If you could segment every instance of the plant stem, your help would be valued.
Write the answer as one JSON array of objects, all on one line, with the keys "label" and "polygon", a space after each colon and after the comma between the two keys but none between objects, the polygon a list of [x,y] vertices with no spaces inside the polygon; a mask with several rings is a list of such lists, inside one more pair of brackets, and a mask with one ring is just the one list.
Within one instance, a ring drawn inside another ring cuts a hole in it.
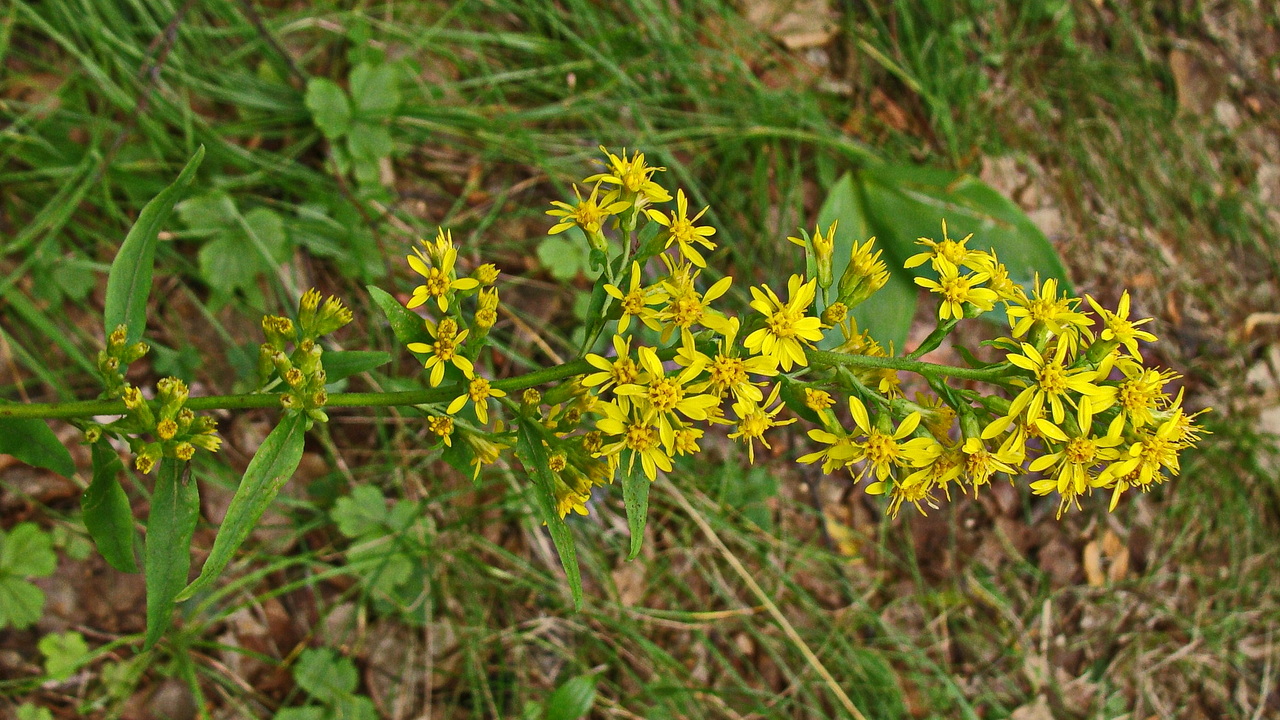
[{"label": "plant stem", "polygon": [[[814,350],[806,350],[810,364],[817,366],[841,366],[855,368],[885,368],[916,373],[928,377],[946,377],[990,382],[1004,376],[1009,370],[1004,366],[982,369],[954,367],[895,357],[875,357]],[[83,401],[17,404],[0,403],[0,419],[35,418],[82,418],[103,415],[123,415],[126,410],[122,400],[103,399]],[[444,402],[454,399],[460,391],[458,387],[439,387],[418,390],[394,392],[338,393],[329,396],[327,407],[378,407],[415,405]],[[493,386],[509,393],[585,374],[595,369],[585,360],[579,360],[492,382]],[[281,394],[277,393],[254,393],[249,394],[191,397],[185,405],[193,411],[228,410],[279,407]],[[673,349],[659,354],[665,360],[675,355]]]}]

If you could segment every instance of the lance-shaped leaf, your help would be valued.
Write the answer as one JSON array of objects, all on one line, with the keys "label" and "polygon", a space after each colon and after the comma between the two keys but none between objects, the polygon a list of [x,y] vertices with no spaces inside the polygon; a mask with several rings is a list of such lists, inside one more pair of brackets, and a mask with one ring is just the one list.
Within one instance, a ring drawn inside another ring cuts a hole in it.
[{"label": "lance-shaped leaf", "polygon": [[36,418],[0,418],[0,454],[10,455],[25,463],[50,470],[66,477],[71,477],[75,472],[75,464],[69,452],[52,431],[44,420]]},{"label": "lance-shaped leaf", "polygon": [[322,365],[326,373],[327,382],[331,383],[349,376],[370,370],[390,362],[392,358],[388,353],[379,351],[325,351],[321,357]]},{"label": "lance-shaped leaf", "polygon": [[528,418],[521,418],[516,450],[521,461],[534,480],[534,494],[535,506],[548,528],[566,574],[576,609],[581,609],[583,602],[582,583],[572,531],[556,511],[556,502],[554,490],[555,480],[554,473],[550,470],[547,453],[543,443],[543,429]]},{"label": "lance-shaped leaf", "polygon": [[233,498],[199,577],[177,597],[180,601],[187,599],[220,575],[263,514],[298,467],[303,453],[307,418],[300,413],[286,415],[267,437],[253,457]]},{"label": "lance-shaped leaf", "polygon": [[652,482],[644,472],[642,463],[634,455],[634,451],[628,451],[629,458],[624,458],[620,466],[624,503],[631,539],[628,560],[634,559],[641,549],[648,512],[650,487]]},{"label": "lance-shaped leaf", "polygon": [[190,544],[199,515],[199,497],[196,481],[190,477],[188,463],[165,457],[161,462],[153,494],[147,529],[145,555],[145,578],[147,602],[147,617],[144,650],[152,648],[170,625],[177,596],[186,584],[190,565]]},{"label": "lance-shaped leaf", "polygon": [[102,438],[92,445],[93,477],[91,484],[83,493],[81,499],[83,521],[98,550],[110,565],[121,572],[134,573],[138,571],[134,550],[136,533],[128,497],[118,481],[118,475],[123,469],[121,461],[106,439]]},{"label": "lance-shaped leaf", "polygon": [[204,157],[205,148],[201,145],[174,182],[148,203],[127,235],[112,263],[108,278],[104,310],[105,332],[109,335],[119,324],[127,325],[127,342],[134,343],[143,336],[146,320],[146,307],[152,283],[152,276],[158,233],[169,217],[176,203],[191,183]]},{"label": "lance-shaped leaf", "polygon": [[385,315],[398,341],[403,344],[407,344],[411,342],[432,342],[433,340],[427,332],[422,318],[402,305],[390,294],[374,286],[367,287],[371,297]]}]

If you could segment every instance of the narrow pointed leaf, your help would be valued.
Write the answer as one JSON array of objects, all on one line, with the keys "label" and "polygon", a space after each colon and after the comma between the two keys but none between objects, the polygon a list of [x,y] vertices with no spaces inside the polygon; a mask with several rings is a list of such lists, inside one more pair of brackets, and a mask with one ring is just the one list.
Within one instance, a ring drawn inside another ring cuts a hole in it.
[{"label": "narrow pointed leaf", "polygon": [[423,319],[412,311],[408,309],[388,293],[374,286],[367,287],[371,297],[385,315],[398,341],[402,344],[406,344],[410,342],[431,342],[431,338],[426,331]]},{"label": "narrow pointed leaf", "polygon": [[109,271],[104,310],[105,332],[109,335],[118,325],[125,324],[128,328],[128,343],[136,342],[143,336],[146,319],[146,307],[152,283],[152,276],[158,233],[169,217],[176,203],[191,183],[206,151],[202,144],[173,183],[146,204],[119,249]]},{"label": "narrow pointed leaf", "polygon": [[392,358],[389,353],[378,351],[326,351],[320,358],[327,377],[327,382],[331,383],[355,374],[368,371],[390,362]]},{"label": "narrow pointed leaf", "polygon": [[253,457],[233,498],[199,577],[177,597],[180,601],[191,597],[220,574],[299,465],[304,449],[306,417],[299,413],[286,415],[267,437]]},{"label": "narrow pointed leaf", "polygon": [[574,538],[571,529],[557,513],[554,489],[554,473],[550,470],[546,450],[543,445],[541,428],[528,419],[521,418],[517,446],[517,454],[534,481],[534,494],[535,506],[549,529],[562,564],[573,596],[575,609],[581,609],[583,604],[583,591]]},{"label": "narrow pointed leaf", "polygon": [[132,573],[138,572],[135,554],[135,538],[134,520],[127,495],[118,481],[118,475],[124,469],[120,459],[104,437],[92,445],[93,475],[92,482],[82,495],[81,500],[83,521],[98,550],[110,565],[121,572]]},{"label": "narrow pointed leaf", "polygon": [[36,418],[0,418],[0,454],[10,455],[27,464],[47,469],[66,477],[71,477],[75,472],[75,464],[69,452],[48,426],[44,420]]},{"label": "narrow pointed leaf", "polygon": [[160,463],[147,526],[145,557],[145,578],[147,601],[147,623],[144,650],[152,648],[170,625],[177,596],[186,584],[190,565],[190,545],[199,514],[199,497],[196,481],[190,477],[187,463],[165,457]]},{"label": "narrow pointed leaf", "polygon": [[651,481],[644,472],[642,464],[639,459],[633,457],[629,463],[625,458],[620,468],[625,509],[631,538],[628,560],[635,559],[641,548],[647,519]]}]

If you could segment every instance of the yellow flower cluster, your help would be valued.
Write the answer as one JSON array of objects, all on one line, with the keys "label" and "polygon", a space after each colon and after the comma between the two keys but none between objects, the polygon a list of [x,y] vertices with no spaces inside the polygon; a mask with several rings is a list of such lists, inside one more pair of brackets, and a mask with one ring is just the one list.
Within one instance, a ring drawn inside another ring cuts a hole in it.
[{"label": "yellow flower cluster", "polygon": [[[915,361],[928,347],[901,357],[858,330],[849,311],[885,285],[890,274],[872,240],[851,243],[846,271],[837,279],[832,272],[837,226],[789,239],[805,249],[805,273],[790,275],[783,293],[766,284],[750,288],[750,313],[739,316],[718,306],[732,287],[731,277],[711,278],[707,258],[715,249],[715,228],[699,224],[708,209],[691,214],[685,191],[668,192],[654,178],[665,169],[648,165],[642,153],[606,153],[605,171],[586,178],[587,196],[575,188],[576,203],[553,202],[551,235],[577,226],[588,237],[594,257],[603,264],[586,339],[587,348],[609,327],[607,353],[584,353],[579,375],[542,393],[530,388],[507,409],[542,423],[558,514],[586,513],[593,488],[610,483],[618,472],[641,473],[651,481],[674,468],[674,458],[700,452],[706,433],[721,425],[754,462],[757,442],[769,450],[768,431],[797,421],[783,409],[817,424],[807,435],[819,448],[798,458],[830,472],[846,470],[872,494],[886,494],[893,514],[908,502],[922,510],[953,488],[977,492],[1001,473],[1012,479],[1030,473],[1033,493],[1061,495],[1060,513],[1096,488],[1111,491],[1111,508],[1129,488],[1148,489],[1179,470],[1178,455],[1204,432],[1167,387],[1178,375],[1144,365],[1138,343],[1156,340],[1130,313],[1127,292],[1113,312],[1087,297],[1095,317],[1081,311],[1082,300],[1060,294],[1056,280],[1037,280],[1029,295],[993,253],[968,246],[973,236],[952,240],[944,222],[941,241],[920,238],[924,251],[906,260],[908,270],[928,264],[933,271],[915,282],[939,298],[937,335],[948,334],[957,322],[1003,307],[1009,320],[1009,335],[994,342],[1004,359],[982,368],[954,368]],[[501,419],[488,426],[490,400],[507,394],[476,373],[476,361],[497,310],[496,269],[483,265],[469,277],[458,277],[453,239],[443,230],[434,242],[408,258],[412,269],[426,279],[407,305],[434,307],[442,317],[423,321],[432,341],[408,346],[423,358],[429,385],[457,387],[460,394],[429,422],[448,447],[461,426],[476,471],[508,446]],[[922,375],[938,395],[902,398],[900,372]],[[986,393],[947,385],[951,377],[990,382]],[[476,311],[467,318],[460,300],[476,295]],[[837,325],[844,336],[838,344],[822,342]],[[479,426],[460,414],[469,406]]]}]

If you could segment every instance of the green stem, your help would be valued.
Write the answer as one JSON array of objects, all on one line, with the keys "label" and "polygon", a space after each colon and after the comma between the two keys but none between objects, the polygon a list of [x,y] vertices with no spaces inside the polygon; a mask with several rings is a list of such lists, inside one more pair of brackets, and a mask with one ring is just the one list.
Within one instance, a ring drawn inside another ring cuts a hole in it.
[{"label": "green stem", "polygon": [[[1010,372],[1007,366],[979,369],[946,366],[903,358],[854,355],[807,349],[808,360],[814,366],[862,368],[885,368],[916,373],[928,377],[945,377],[991,382]],[[0,403],[0,418],[78,418],[102,415],[122,415],[126,411],[122,401],[108,399],[51,403]],[[395,392],[337,393],[329,396],[327,407],[376,407],[417,405],[450,401],[458,396],[458,387],[441,387]],[[585,374],[594,368],[583,359],[494,382],[493,387],[509,393]],[[281,393],[254,393],[250,394],[192,397],[185,406],[194,411],[205,411],[217,409],[234,410],[279,407]],[[676,351],[669,349],[659,354],[664,359],[670,359]]]}]

